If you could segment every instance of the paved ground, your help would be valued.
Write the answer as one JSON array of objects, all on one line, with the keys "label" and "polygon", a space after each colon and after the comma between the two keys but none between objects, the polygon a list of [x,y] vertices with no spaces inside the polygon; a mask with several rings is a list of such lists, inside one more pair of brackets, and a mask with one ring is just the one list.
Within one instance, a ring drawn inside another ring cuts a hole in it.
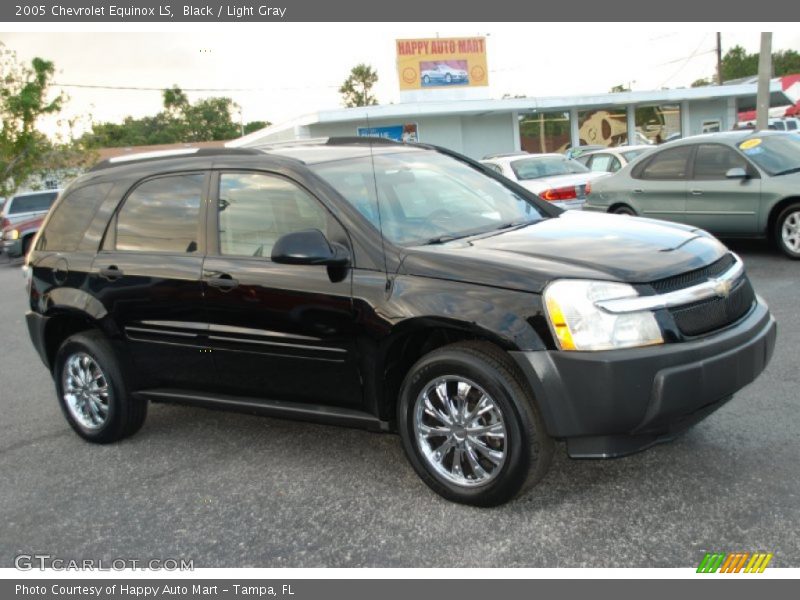
[{"label": "paved ground", "polygon": [[766,373],[722,409],[675,442],[617,461],[571,461],[560,446],[551,472],[536,490],[499,509],[481,510],[448,503],[427,490],[407,464],[396,436],[175,406],[153,405],[143,431],[125,443],[94,447],[74,435],[60,414],[49,377],[32,349],[23,321],[25,301],[19,269],[0,263],[0,408],[0,566],[11,566],[15,554],[39,552],[66,558],[193,558],[196,566],[415,566],[419,567],[502,566],[696,566],[705,551],[774,551],[773,566],[800,566],[800,461],[798,457],[800,366],[800,264],[774,254],[761,244],[734,244],[744,257],[758,292],[767,299],[779,323],[778,348]]}]

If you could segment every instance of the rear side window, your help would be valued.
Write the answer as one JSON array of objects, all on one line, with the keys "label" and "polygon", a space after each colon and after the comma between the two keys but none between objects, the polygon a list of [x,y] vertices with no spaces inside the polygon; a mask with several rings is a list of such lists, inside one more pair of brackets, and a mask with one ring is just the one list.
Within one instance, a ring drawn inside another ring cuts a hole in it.
[{"label": "rear side window", "polygon": [[640,179],[666,180],[674,180],[685,179],[687,175],[688,165],[688,160],[692,150],[692,146],[681,146],[681,147],[665,150],[656,154],[648,161],[642,167],[637,174]]},{"label": "rear side window", "polygon": [[694,161],[694,171],[693,178],[699,180],[724,180],[728,171],[732,168],[741,168],[748,170],[749,165],[743,157],[733,150],[725,146],[714,144],[703,144],[698,146]]},{"label": "rear side window", "polygon": [[68,252],[76,249],[81,241],[97,210],[113,186],[110,182],[88,185],[67,194],[56,207],[39,239],[37,249],[41,250],[62,251]]},{"label": "rear side window", "polygon": [[8,210],[9,215],[32,212],[43,212],[48,210],[53,203],[57,196],[57,192],[43,192],[43,193],[14,197],[12,200]]},{"label": "rear side window", "polygon": [[197,251],[200,225],[199,220],[205,176],[200,173],[161,177],[143,182],[129,194],[118,214],[116,234],[116,250],[127,251],[189,253]]}]

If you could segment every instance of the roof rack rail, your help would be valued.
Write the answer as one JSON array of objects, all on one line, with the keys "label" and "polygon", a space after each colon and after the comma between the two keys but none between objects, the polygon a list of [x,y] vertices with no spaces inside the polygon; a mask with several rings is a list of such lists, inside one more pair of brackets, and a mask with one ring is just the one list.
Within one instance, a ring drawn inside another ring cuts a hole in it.
[{"label": "roof rack rail", "polygon": [[166,159],[195,156],[201,157],[233,155],[246,155],[261,154],[260,151],[250,148],[230,148],[221,147],[217,148],[179,148],[167,150],[134,153],[110,158],[102,161],[93,166],[89,171],[96,171],[133,163],[146,162]]},{"label": "roof rack rail", "polygon": [[370,144],[374,145],[378,144],[387,145],[401,145],[401,142],[387,138],[374,136],[342,136],[338,137],[329,137],[325,145],[338,145],[361,144]]}]

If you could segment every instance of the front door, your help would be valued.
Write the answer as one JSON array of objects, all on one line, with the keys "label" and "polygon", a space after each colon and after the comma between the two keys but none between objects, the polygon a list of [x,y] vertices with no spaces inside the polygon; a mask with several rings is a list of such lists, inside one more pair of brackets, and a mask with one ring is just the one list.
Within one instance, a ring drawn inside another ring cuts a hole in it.
[{"label": "front door", "polygon": [[354,316],[351,293],[352,280],[349,268],[330,268],[325,266],[276,264],[270,260],[272,247],[281,235],[309,229],[319,229],[332,241],[349,245],[345,231],[319,200],[295,182],[279,175],[251,172],[219,172],[212,183],[212,229],[218,238],[209,250],[203,266],[209,327],[209,342],[218,377],[218,391],[255,398],[358,407],[362,400],[354,337]]},{"label": "front door", "polygon": [[[693,171],[689,182],[686,206],[686,222],[718,234],[733,234],[752,233],[756,231],[758,210],[760,202],[761,182],[758,172],[744,157],[730,147],[720,144],[699,144],[694,157]],[[726,173],[733,168],[742,168],[749,174],[747,178],[727,178]]]}]

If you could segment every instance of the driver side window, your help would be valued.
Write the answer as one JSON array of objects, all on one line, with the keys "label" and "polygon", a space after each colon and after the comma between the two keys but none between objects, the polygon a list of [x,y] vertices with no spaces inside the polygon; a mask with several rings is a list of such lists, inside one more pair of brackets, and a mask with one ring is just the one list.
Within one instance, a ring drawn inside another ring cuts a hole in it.
[{"label": "driver side window", "polygon": [[294,183],[281,177],[259,173],[221,173],[219,182],[218,217],[220,255],[270,257],[273,245],[282,235],[309,229],[317,229],[327,234],[328,213],[314,197]]}]

